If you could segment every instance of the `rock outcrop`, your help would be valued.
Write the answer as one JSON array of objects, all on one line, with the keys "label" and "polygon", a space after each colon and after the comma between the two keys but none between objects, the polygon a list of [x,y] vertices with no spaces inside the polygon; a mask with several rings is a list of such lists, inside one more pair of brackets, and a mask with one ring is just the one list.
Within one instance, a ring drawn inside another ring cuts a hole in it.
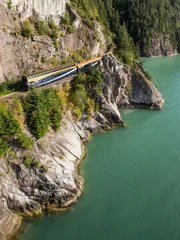
[{"label": "rock outcrop", "polygon": [[18,216],[20,215],[15,214],[8,208],[7,203],[5,200],[6,199],[0,199],[0,238],[1,240],[5,240],[16,233],[20,226],[22,221],[22,217]]},{"label": "rock outcrop", "polygon": [[[78,54],[85,58],[89,58],[103,54],[106,50],[106,41],[101,26],[98,22],[94,21],[92,29],[82,24],[82,21],[79,15],[67,5],[67,8],[71,18],[71,23],[75,30],[71,33],[67,33],[66,29],[58,29],[60,34],[57,40],[59,46],[58,50],[54,45],[54,41],[48,36],[44,35],[34,35],[30,38],[25,38],[20,35],[21,19],[18,18],[17,12],[13,9],[6,9],[4,5],[0,0],[0,82],[15,79],[25,74],[30,74],[35,71],[38,71],[53,67],[63,60],[69,57],[78,57]],[[15,3],[21,6],[27,3],[29,7],[31,1],[16,1]],[[36,3],[45,1],[32,1]],[[47,14],[51,14],[48,8]],[[54,1],[54,4],[58,2],[60,1]]]},{"label": "rock outcrop", "polygon": [[152,56],[165,56],[176,55],[178,54],[177,50],[172,44],[170,38],[170,36],[166,34],[167,35],[163,35],[155,34],[151,41],[150,47],[147,55],[151,57]]},{"label": "rock outcrop", "polygon": [[[13,6],[21,16],[24,19],[36,14],[38,14],[39,15],[41,19],[47,20],[53,17],[54,21],[58,24],[59,24],[60,18],[65,12],[66,10],[66,4],[70,2],[70,0],[38,0],[40,1],[34,0],[12,0],[12,4]],[[4,5],[7,6],[9,0],[5,0],[7,1],[4,1]]]},{"label": "rock outcrop", "polygon": [[161,109],[164,102],[164,100],[161,95],[156,88],[153,83],[146,78],[142,71],[138,71],[134,69],[123,64],[119,63],[113,55],[105,55],[102,60],[101,67],[102,74],[104,79],[104,94],[111,97],[111,101],[115,103],[120,108],[125,108],[140,107],[154,109]]}]

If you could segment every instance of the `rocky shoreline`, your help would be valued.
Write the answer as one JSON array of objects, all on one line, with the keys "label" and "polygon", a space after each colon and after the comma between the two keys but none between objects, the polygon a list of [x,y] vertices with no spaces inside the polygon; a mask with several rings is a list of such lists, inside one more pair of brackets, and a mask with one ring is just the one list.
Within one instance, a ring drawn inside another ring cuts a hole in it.
[{"label": "rocky shoreline", "polygon": [[88,140],[91,134],[112,128],[112,126],[125,126],[118,109],[123,108],[133,108],[140,104],[144,108],[161,109],[164,101],[161,95],[154,86],[152,82],[148,81],[141,71],[137,71],[118,62],[116,58],[112,55],[107,55],[101,61],[100,68],[103,78],[103,93],[99,101],[99,112],[93,113],[90,120],[85,113],[78,122],[74,121],[71,111],[67,111],[63,119],[60,131],[55,133],[50,130],[46,136],[34,143],[33,150],[26,152],[34,158],[38,160],[41,164],[47,165],[47,172],[42,173],[37,169],[29,169],[23,164],[21,159],[23,154],[22,149],[14,148],[14,155],[10,154],[0,160],[0,166],[0,239],[5,240],[12,236],[18,229],[23,218],[19,215],[32,216],[41,213],[44,209],[57,211],[60,208],[65,208],[77,200],[82,193],[84,180],[78,173],[78,167],[85,153],[83,142]]}]

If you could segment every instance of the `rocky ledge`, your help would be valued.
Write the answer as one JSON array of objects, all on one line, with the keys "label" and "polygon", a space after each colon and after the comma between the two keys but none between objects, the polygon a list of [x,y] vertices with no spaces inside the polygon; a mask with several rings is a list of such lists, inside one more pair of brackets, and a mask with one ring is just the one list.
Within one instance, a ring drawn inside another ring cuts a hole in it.
[{"label": "rocky ledge", "polygon": [[41,213],[42,209],[57,209],[60,207],[66,207],[77,199],[83,191],[83,178],[78,175],[77,166],[84,155],[84,151],[83,142],[87,140],[92,132],[98,132],[116,125],[120,126],[124,125],[120,114],[118,108],[122,108],[132,107],[140,105],[148,108],[160,109],[163,103],[163,100],[160,94],[151,82],[149,82],[141,72],[132,69],[118,62],[115,57],[111,55],[107,55],[102,60],[100,67],[103,77],[103,93],[99,101],[100,106],[98,114],[93,114],[90,120],[84,114],[79,122],[74,122],[71,112],[67,112],[64,117],[62,123],[61,130],[56,133],[50,131],[40,140],[35,143],[33,149],[25,154],[30,154],[33,158],[38,160],[42,164],[47,165],[47,172],[42,173],[37,169],[31,169],[26,167],[21,161],[23,153],[21,149],[14,149],[14,154],[9,152],[6,157],[0,160],[0,238],[4,240],[16,232],[20,224],[22,219],[17,213],[30,216]]}]

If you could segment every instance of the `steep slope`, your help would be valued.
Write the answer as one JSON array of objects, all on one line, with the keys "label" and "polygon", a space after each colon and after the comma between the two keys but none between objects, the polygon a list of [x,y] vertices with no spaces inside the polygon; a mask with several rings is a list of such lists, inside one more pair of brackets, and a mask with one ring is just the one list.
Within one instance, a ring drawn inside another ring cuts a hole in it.
[{"label": "steep slope", "polygon": [[[84,59],[92,58],[94,56],[102,55],[106,50],[106,41],[101,26],[97,21],[93,21],[91,28],[84,24],[83,23],[81,18],[74,10],[69,7],[66,15],[67,17],[63,24],[55,26],[54,22],[56,14],[47,7],[44,2],[43,8],[43,16],[36,11],[36,7],[39,9],[37,4],[33,5],[31,1],[25,1],[13,2],[17,4],[17,8],[8,9],[2,0],[0,2],[0,82],[19,78],[23,75],[45,69],[54,67],[64,63],[81,61]],[[58,17],[62,19],[62,15],[66,7],[66,1],[53,1],[52,9],[56,8],[56,5],[61,5],[64,10],[58,12]],[[29,16],[30,14],[31,16],[29,20],[23,20]],[[19,15],[21,6],[23,13]],[[42,19],[50,19],[50,22],[45,21]],[[31,35],[26,36],[29,30]],[[50,5],[51,1],[45,1]],[[32,1],[37,3],[39,1]],[[23,37],[24,33],[26,37]]]},{"label": "steep slope", "polygon": [[[0,220],[1,238],[4,239],[16,231],[22,219],[13,212],[21,213],[27,215],[40,214],[43,208],[52,209],[60,207],[66,207],[77,199],[81,194],[83,187],[83,179],[78,174],[77,169],[77,165],[84,155],[84,151],[83,142],[88,140],[91,132],[98,132],[116,125],[120,126],[124,125],[117,107],[132,107],[138,105],[148,108],[160,109],[164,101],[157,89],[147,80],[143,74],[128,67],[118,62],[114,56],[108,55],[102,59],[100,68],[103,76],[103,93],[99,99],[99,109],[97,113],[92,113],[90,120],[85,112],[78,122],[73,119],[72,113],[68,111],[63,118],[60,131],[56,133],[49,131],[42,139],[35,141],[32,150],[26,151],[16,146],[12,146],[11,150],[5,157],[0,159],[0,197],[1,201],[0,208]],[[23,162],[23,157],[30,154],[32,158],[38,160],[40,164],[46,165],[47,168],[45,172],[40,171],[40,169],[27,167]],[[129,91],[129,84],[132,83],[132,96]]]},{"label": "steep slope", "polygon": [[[70,0],[60,0],[62,1],[56,0],[42,0],[38,1],[34,0],[23,0],[25,1],[19,0],[12,0],[12,4],[11,5],[17,10],[18,14],[20,14],[22,18],[27,18],[35,14],[38,14],[42,19],[46,20],[52,17],[53,15],[53,18],[58,25],[61,18],[61,16],[65,13],[66,9],[66,4],[70,2]],[[6,5],[5,1],[4,4]]]},{"label": "steep slope", "polygon": [[[179,15],[180,7],[180,0],[172,0],[141,0],[131,1],[121,0],[117,0],[112,2],[115,7],[119,13],[119,17],[120,21],[125,23],[129,33],[138,47],[141,55],[146,56],[154,56],[161,55],[165,56],[174,54],[180,51],[180,27],[179,29],[180,19]],[[111,5],[110,2],[105,0],[107,7]]]}]

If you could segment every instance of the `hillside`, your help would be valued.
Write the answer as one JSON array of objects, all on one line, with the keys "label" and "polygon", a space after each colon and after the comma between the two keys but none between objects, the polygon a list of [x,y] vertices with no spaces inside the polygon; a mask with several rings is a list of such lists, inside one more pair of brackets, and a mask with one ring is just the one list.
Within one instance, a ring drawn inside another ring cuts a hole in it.
[{"label": "hillside", "polygon": [[180,51],[180,1],[178,0],[139,0],[133,1],[119,0],[113,1],[109,0],[105,0],[108,9],[110,8],[109,6],[113,5],[117,10],[119,14],[120,22],[125,24],[130,35],[133,39],[135,44],[139,49],[141,55],[145,56],[168,55],[175,54]]},{"label": "hillside", "polygon": [[119,13],[109,0],[112,8],[107,8],[107,3],[101,0],[96,1],[78,0],[69,1],[59,0],[32,0],[24,1],[14,0],[5,2],[0,0],[0,82],[0,95],[5,95],[10,92],[18,90],[22,91],[21,78],[22,74],[34,73],[44,69],[51,68],[66,63],[75,63],[97,56],[101,56],[110,49],[116,54],[108,54],[104,56],[97,67],[79,74],[72,80],[65,79],[54,84],[53,88],[45,89],[35,89],[20,98],[16,97],[5,100],[1,99],[0,108],[0,236],[2,240],[7,239],[17,232],[22,220],[22,216],[31,216],[39,214],[44,210],[57,210],[66,207],[73,202],[81,195],[83,188],[83,179],[78,173],[78,165],[84,154],[83,142],[89,140],[90,134],[109,129],[113,126],[125,126],[119,111],[120,108],[132,108],[136,107],[152,109],[161,109],[164,102],[163,98],[154,85],[150,76],[143,69],[139,61],[138,49],[128,33],[126,25],[121,23]]}]

